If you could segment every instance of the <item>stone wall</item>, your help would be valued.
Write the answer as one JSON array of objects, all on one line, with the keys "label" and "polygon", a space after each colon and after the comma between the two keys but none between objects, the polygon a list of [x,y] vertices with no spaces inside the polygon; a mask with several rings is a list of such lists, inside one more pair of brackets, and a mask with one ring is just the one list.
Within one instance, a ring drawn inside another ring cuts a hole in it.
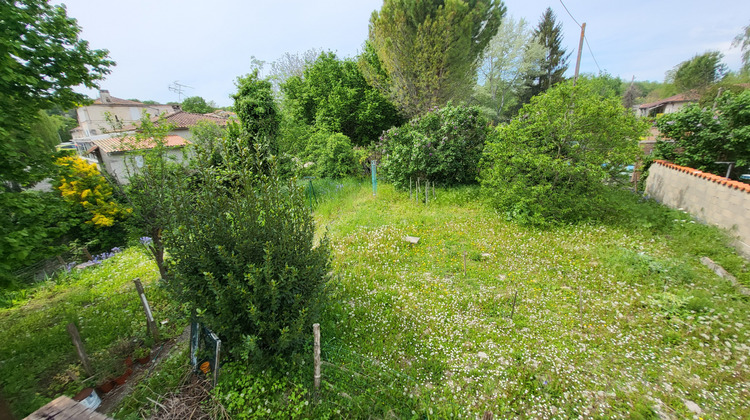
[{"label": "stone wall", "polygon": [[736,244],[739,251],[750,259],[750,184],[735,181],[719,176],[658,160],[651,165],[646,185],[646,195],[672,208],[685,210],[698,220],[727,229],[737,240]]}]

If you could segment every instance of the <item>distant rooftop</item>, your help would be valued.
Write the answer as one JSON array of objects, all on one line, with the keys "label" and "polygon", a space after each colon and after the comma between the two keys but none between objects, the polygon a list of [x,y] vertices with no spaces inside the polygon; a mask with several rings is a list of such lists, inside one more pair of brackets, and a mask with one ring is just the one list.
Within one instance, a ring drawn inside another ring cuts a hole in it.
[{"label": "distant rooftop", "polygon": [[[156,146],[156,142],[151,138],[140,140],[132,137],[115,138],[117,137],[95,140],[93,142],[94,146],[85,153],[88,154],[98,149],[105,153],[116,153],[134,150],[142,150],[151,149]],[[169,135],[165,137],[165,147],[181,147],[191,143],[182,137],[177,135]]]},{"label": "distant rooftop", "polygon": [[700,99],[700,95],[696,92],[689,92],[683,93],[676,95],[657,101],[645,104],[639,106],[640,109],[648,109],[660,106],[661,105],[669,103],[686,102],[696,102]]}]

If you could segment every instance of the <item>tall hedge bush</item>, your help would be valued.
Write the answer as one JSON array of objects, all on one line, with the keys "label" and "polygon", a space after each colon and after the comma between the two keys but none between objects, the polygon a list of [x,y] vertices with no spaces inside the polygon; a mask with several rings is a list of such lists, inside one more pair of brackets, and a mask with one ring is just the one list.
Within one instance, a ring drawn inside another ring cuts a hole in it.
[{"label": "tall hedge bush", "polygon": [[381,172],[385,178],[401,188],[407,188],[410,182],[419,179],[446,185],[466,184],[475,182],[478,174],[478,165],[489,130],[487,121],[480,115],[479,108],[473,107],[449,105],[443,108],[434,110],[412,120],[400,127],[393,128],[383,133],[379,147],[381,154]]},{"label": "tall hedge bush", "polygon": [[231,154],[232,158],[224,156],[222,165],[198,168],[189,194],[185,195],[177,209],[175,227],[166,238],[170,254],[170,284],[181,300],[194,305],[207,323],[216,331],[233,354],[242,358],[249,356],[258,360],[293,354],[307,338],[329,268],[330,251],[326,239],[316,244],[314,238],[314,224],[302,190],[292,181],[285,181],[280,178],[273,164],[249,157],[252,152],[247,145],[230,138],[223,142],[221,153]]}]

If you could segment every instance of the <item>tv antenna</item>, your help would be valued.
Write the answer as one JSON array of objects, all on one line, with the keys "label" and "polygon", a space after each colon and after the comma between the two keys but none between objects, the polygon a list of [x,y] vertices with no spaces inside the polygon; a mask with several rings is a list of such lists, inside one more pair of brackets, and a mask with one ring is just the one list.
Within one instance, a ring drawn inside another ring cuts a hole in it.
[{"label": "tv antenna", "polygon": [[181,95],[182,95],[185,88],[191,88],[192,90],[192,87],[184,84],[179,83],[179,81],[174,81],[173,84],[168,87],[169,90],[178,94],[178,102],[181,102]]}]

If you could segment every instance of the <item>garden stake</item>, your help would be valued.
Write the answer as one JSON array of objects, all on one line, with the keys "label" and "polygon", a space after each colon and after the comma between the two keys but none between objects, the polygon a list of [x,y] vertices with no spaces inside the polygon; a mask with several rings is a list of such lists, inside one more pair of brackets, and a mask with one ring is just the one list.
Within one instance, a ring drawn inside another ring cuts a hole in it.
[{"label": "garden stake", "polygon": [[146,298],[144,290],[139,278],[134,279],[134,283],[140,298],[147,318],[147,324],[150,331],[154,340],[155,341],[159,341],[159,335],[158,328],[155,322],[148,302]]},{"label": "garden stake", "polygon": [[581,329],[583,330],[583,308],[582,295],[581,288],[579,285],[578,289],[579,301],[579,321]]},{"label": "garden stake", "polygon": [[409,199],[411,199],[412,195],[412,179],[410,176],[409,192]]},{"label": "garden stake", "polygon": [[512,304],[512,309],[510,317],[511,321],[513,320],[515,310],[517,294],[518,294],[518,291],[516,289],[514,296]]},{"label": "garden stake", "polygon": [[466,260],[467,258],[467,251],[463,251],[463,260],[464,276],[468,275],[467,274]]},{"label": "garden stake", "polygon": [[436,197],[435,190],[435,184],[434,181],[432,185],[433,199],[437,198]]},{"label": "garden stake", "polygon": [[316,391],[318,391],[320,387],[321,377],[321,369],[320,346],[320,324],[318,323],[313,324],[314,342],[314,386]]},{"label": "garden stake", "polygon": [[74,323],[67,324],[67,329],[71,337],[80,359],[83,366],[84,370],[89,377],[95,375],[92,369],[87,355],[78,331]]},{"label": "garden stake", "polygon": [[428,203],[429,184],[429,182],[427,179],[425,182],[425,205],[429,204]]}]

